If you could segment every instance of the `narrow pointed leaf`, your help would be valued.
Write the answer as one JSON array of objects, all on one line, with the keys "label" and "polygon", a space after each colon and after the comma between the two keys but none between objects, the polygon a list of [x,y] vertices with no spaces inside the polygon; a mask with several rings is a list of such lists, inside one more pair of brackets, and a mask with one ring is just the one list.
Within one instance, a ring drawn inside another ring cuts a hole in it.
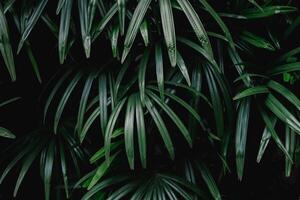
[{"label": "narrow pointed leaf", "polygon": [[176,45],[176,36],[174,22],[172,9],[171,2],[170,0],[159,0],[160,13],[165,42],[168,50],[169,59],[171,64],[173,67],[176,66],[177,59],[176,58],[177,54]]},{"label": "narrow pointed leaf", "polygon": [[125,60],[133,44],[140,26],[143,20],[147,10],[151,2],[151,0],[140,0],[135,10],[131,20],[128,28],[127,31],[124,44],[124,48],[121,61],[123,63]]},{"label": "narrow pointed leaf", "polygon": [[67,88],[66,88],[65,92],[62,97],[59,103],[55,114],[54,123],[54,132],[57,133],[57,129],[59,124],[60,119],[66,104],[72,92],[76,86],[81,77],[81,75],[79,72],[71,81]]},{"label": "narrow pointed leaf", "polygon": [[189,78],[188,70],[184,61],[182,57],[178,51],[177,53],[177,64],[180,70],[188,85],[189,86],[191,85],[190,76]]},{"label": "narrow pointed leaf", "polygon": [[248,127],[249,118],[250,106],[250,97],[246,97],[248,98],[241,100],[239,107],[237,119],[236,130],[235,144],[236,150],[236,162],[237,172],[239,180],[242,180],[243,173],[244,169],[244,165],[246,146]]},{"label": "narrow pointed leaf", "polygon": [[148,48],[144,53],[141,60],[139,65],[138,78],[140,94],[140,96],[142,103],[144,103],[145,93],[145,83],[146,71],[149,58],[150,52]]},{"label": "narrow pointed leaf", "polygon": [[138,95],[135,96],[135,101],[136,105],[135,106],[136,122],[138,138],[139,148],[140,157],[143,168],[146,168],[146,164],[147,158],[146,160],[147,151],[146,134],[144,118],[144,114],[141,101]]},{"label": "narrow pointed leaf", "polygon": [[36,24],[42,13],[48,2],[48,0],[41,0],[36,6],[26,24],[26,26],[21,35],[21,38],[18,46],[18,50],[17,52],[19,53],[24,43],[28,37],[31,32],[33,28]]},{"label": "narrow pointed leaf", "polygon": [[60,62],[62,65],[66,57],[68,44],[67,46],[69,32],[70,24],[71,17],[72,7],[73,0],[65,0],[64,4],[61,11],[60,22],[59,34],[58,38],[59,50],[59,56]]},{"label": "narrow pointed leaf", "polygon": [[161,99],[164,99],[164,75],[163,62],[163,58],[161,46],[160,44],[156,44],[155,49],[155,54],[156,72],[156,76],[159,90]]},{"label": "narrow pointed leaf", "polygon": [[110,160],[111,144],[112,135],[116,122],[123,107],[126,101],[126,98],[125,98],[121,101],[120,101],[114,109],[111,115],[107,124],[107,126],[105,132],[105,140],[104,144],[105,148],[105,155],[106,159],[109,163]]},{"label": "narrow pointed leaf", "polygon": [[205,182],[208,187],[211,194],[215,200],[221,200],[221,195],[216,183],[214,179],[211,174],[211,173],[207,167],[207,166],[202,163],[199,163],[198,161],[197,165]]},{"label": "narrow pointed leaf", "polygon": [[2,55],[4,62],[9,73],[12,81],[14,81],[16,80],[16,76],[15,67],[12,49],[10,42],[9,36],[9,32],[7,23],[6,18],[3,11],[1,4],[0,7],[0,47],[0,51]]},{"label": "narrow pointed leaf", "polygon": [[247,97],[259,94],[268,93],[269,91],[267,87],[263,86],[258,86],[254,87],[248,88],[238,93],[233,99],[233,100],[237,100]]},{"label": "narrow pointed leaf", "polygon": [[125,34],[124,33],[125,27],[125,22],[126,6],[126,1],[124,0],[117,0],[118,5],[119,19],[119,24],[121,35]]},{"label": "narrow pointed leaf", "polygon": [[78,110],[77,123],[76,125],[78,133],[80,133],[82,129],[84,119],[84,115],[86,111],[87,102],[88,100],[92,85],[93,84],[94,76],[93,74],[90,74],[87,79],[84,86],[80,101]]},{"label": "narrow pointed leaf", "polygon": [[126,113],[125,118],[124,131],[124,135],[125,147],[126,153],[130,168],[133,169],[134,169],[134,125],[135,103],[135,99],[133,95],[131,95],[128,100]]},{"label": "narrow pointed leaf", "polygon": [[168,131],[165,124],[162,119],[159,113],[152,103],[150,99],[146,96],[145,97],[145,105],[156,125],[163,140],[171,159],[174,159],[175,155],[174,152],[174,148]]},{"label": "narrow pointed leaf", "polygon": [[188,0],[177,0],[178,3],[187,17],[198,39],[210,58],[213,58],[213,54],[211,45],[205,29],[198,15]]},{"label": "narrow pointed leaf", "polygon": [[286,108],[278,99],[271,94],[270,93],[265,102],[265,104],[270,110],[272,112],[282,121],[288,125],[289,125],[291,129],[295,131],[296,133],[300,134],[300,123],[296,117],[289,111]]},{"label": "narrow pointed leaf", "polygon": [[152,92],[149,90],[147,90],[147,95],[157,103],[165,112],[172,120],[176,126],[177,126],[188,143],[191,148],[193,144],[193,143],[192,139],[188,130],[184,124],[172,109],[158,97]]}]

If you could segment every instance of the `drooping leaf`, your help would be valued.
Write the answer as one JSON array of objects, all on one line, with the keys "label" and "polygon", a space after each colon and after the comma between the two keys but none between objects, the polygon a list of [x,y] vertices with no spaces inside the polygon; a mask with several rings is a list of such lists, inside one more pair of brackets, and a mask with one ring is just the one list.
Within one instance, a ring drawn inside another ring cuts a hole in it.
[{"label": "drooping leaf", "polygon": [[3,127],[0,127],[0,137],[3,137],[11,139],[15,139],[16,137],[11,131]]},{"label": "drooping leaf", "polygon": [[59,55],[60,63],[63,64],[67,54],[67,50],[68,44],[67,46],[69,32],[70,24],[71,17],[72,7],[73,0],[65,0],[61,11],[60,24],[58,42],[59,46]]},{"label": "drooping leaf", "polygon": [[145,97],[145,105],[156,125],[163,140],[171,159],[174,159],[175,156],[174,151],[174,147],[172,142],[168,131],[164,122],[161,117],[159,113],[151,101],[146,95]]},{"label": "drooping leaf", "polygon": [[238,93],[233,99],[233,100],[237,100],[247,97],[259,94],[268,93],[269,91],[267,87],[263,86],[258,86],[254,87],[248,88]]},{"label": "drooping leaf", "polygon": [[76,86],[82,75],[81,73],[78,73],[71,81],[65,91],[57,107],[54,119],[54,132],[57,133],[57,129],[59,124],[60,119],[66,104],[71,94]]},{"label": "drooping leaf", "polygon": [[187,17],[198,39],[205,50],[209,56],[210,59],[213,59],[213,54],[211,45],[205,29],[198,15],[188,0],[177,0],[177,1],[185,14]]},{"label": "drooping leaf", "polygon": [[0,5],[0,47],[0,51],[1,53],[7,69],[10,75],[12,81],[14,81],[16,80],[16,76],[14,60],[12,49],[10,42],[9,33],[7,22],[2,6]]},{"label": "drooping leaf", "polygon": [[300,123],[296,117],[289,111],[288,110],[276,97],[271,94],[269,94],[265,102],[265,104],[269,109],[272,112],[281,120],[288,125],[289,125],[289,127],[297,133],[300,134]]},{"label": "drooping leaf", "polygon": [[176,42],[176,38],[174,22],[172,10],[171,1],[169,0],[159,0],[160,13],[162,25],[163,32],[164,34],[164,38],[168,51],[169,58],[170,62],[173,67],[176,65],[177,60],[176,55],[177,57]]},{"label": "drooping leaf", "polygon": [[142,103],[144,103],[145,93],[145,83],[146,71],[149,57],[150,53],[149,49],[146,49],[144,53],[141,60],[139,65],[138,78],[140,94],[140,96]]},{"label": "drooping leaf", "polygon": [[236,164],[237,172],[239,180],[243,180],[242,179],[244,168],[245,155],[246,147],[247,136],[249,119],[250,107],[250,97],[246,97],[248,98],[241,100],[241,102],[239,106],[237,119],[236,130],[235,144],[236,150]]},{"label": "drooping leaf", "polygon": [[31,15],[27,21],[26,20],[26,25],[24,29],[21,34],[21,38],[18,46],[18,50],[17,52],[19,53],[21,49],[22,48],[24,43],[28,37],[31,32],[33,28],[36,24],[42,13],[48,2],[48,0],[41,0],[36,6],[33,11]]},{"label": "drooping leaf", "polygon": [[128,100],[126,114],[125,118],[124,131],[124,135],[125,147],[126,153],[130,168],[133,169],[134,169],[134,132],[135,116],[134,118],[135,110],[135,97],[132,95],[131,95]]},{"label": "drooping leaf", "polygon": [[112,135],[116,122],[121,111],[126,101],[126,98],[123,99],[123,100],[118,103],[112,112],[112,113],[108,121],[105,131],[105,144],[104,142],[105,150],[105,156],[107,161],[110,162],[111,143]]},{"label": "drooping leaf", "polygon": [[140,0],[135,10],[131,20],[128,28],[127,31],[124,43],[124,48],[121,61],[123,63],[125,60],[133,44],[140,26],[143,20],[147,10],[151,2],[151,0]]},{"label": "drooping leaf", "polygon": [[138,136],[138,140],[140,157],[143,169],[144,168],[146,168],[147,158],[146,160],[147,154],[147,149],[146,136],[146,132],[144,118],[144,114],[141,101],[139,96],[137,94],[135,97],[135,109],[136,123]]}]

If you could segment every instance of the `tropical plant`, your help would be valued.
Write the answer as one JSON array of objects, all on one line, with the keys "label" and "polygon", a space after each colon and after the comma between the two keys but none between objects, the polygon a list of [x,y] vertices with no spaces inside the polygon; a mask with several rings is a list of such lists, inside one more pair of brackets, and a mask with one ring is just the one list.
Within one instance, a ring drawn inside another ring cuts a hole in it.
[{"label": "tropical plant", "polygon": [[[29,169],[39,159],[40,176],[43,182],[45,199],[54,199],[54,190],[59,191],[57,198],[84,199],[223,199],[221,183],[224,177],[236,178],[232,173],[236,171],[238,180],[242,181],[248,161],[252,162],[249,155],[255,155],[258,164],[263,159],[273,159],[265,155],[268,147],[281,157],[285,166],[285,176],[289,178],[299,165],[300,97],[296,90],[300,73],[300,42],[293,37],[300,34],[299,2],[291,0],[284,2],[277,0],[227,0],[222,2],[202,0],[141,0],[137,1],[121,0],[112,1],[98,0],[60,0],[56,1],[40,0],[5,0],[0,3],[0,45],[2,70],[7,71],[12,82],[30,81],[32,77],[18,72],[22,63],[30,63],[36,78],[41,89],[35,90],[30,104],[37,104],[37,122],[33,132],[17,139],[4,151],[1,184],[14,167],[20,165],[13,196],[16,196],[26,174],[31,173]],[[0,128],[0,136],[13,137],[8,129]],[[48,47],[54,47],[56,60],[51,57]],[[1,106],[18,98],[5,101]]]}]

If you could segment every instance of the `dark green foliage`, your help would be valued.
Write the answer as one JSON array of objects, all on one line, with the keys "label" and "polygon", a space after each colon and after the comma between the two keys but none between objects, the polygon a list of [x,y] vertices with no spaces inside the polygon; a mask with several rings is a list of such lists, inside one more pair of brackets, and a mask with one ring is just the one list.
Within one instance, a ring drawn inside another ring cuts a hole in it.
[{"label": "dark green foliage", "polygon": [[[222,199],[222,192],[218,186],[224,175],[236,180],[232,172],[236,171],[238,179],[242,181],[248,161],[248,142],[256,141],[258,163],[265,158],[264,154],[273,142],[285,168],[285,176],[289,177],[299,164],[300,98],[295,88],[299,85],[300,57],[300,42],[291,38],[300,34],[299,1],[261,0],[227,0],[219,3],[205,0],[141,0],[137,1],[121,0],[60,0],[56,1],[40,0],[5,0],[0,2],[0,31],[1,73],[7,71],[11,81],[18,81],[22,74],[17,72],[23,65],[18,60],[24,57],[31,64],[38,83],[45,89],[39,94],[40,99],[32,104],[38,103],[38,121],[36,131],[16,139],[6,151],[7,155],[1,164],[2,174],[0,180],[0,185],[13,169],[18,171],[13,197],[17,195],[26,176],[30,171],[31,166],[38,165],[46,199],[54,199],[54,191],[63,191],[63,197],[72,199],[79,192],[83,200],[94,199],[160,199]],[[56,67],[46,70],[42,68],[48,63],[38,57],[32,49],[39,43],[46,55],[49,42],[57,54]],[[8,129],[0,127],[0,137],[16,138]],[[46,27],[51,34],[44,36],[38,32],[40,27]],[[20,98],[14,98],[0,103],[0,109],[5,105]],[[252,133],[255,124],[261,133]],[[58,40],[56,44],[46,41],[50,39]],[[18,38],[18,43],[12,42],[12,38]],[[1,96],[8,99],[4,91]],[[51,7],[56,6],[55,13]]]}]

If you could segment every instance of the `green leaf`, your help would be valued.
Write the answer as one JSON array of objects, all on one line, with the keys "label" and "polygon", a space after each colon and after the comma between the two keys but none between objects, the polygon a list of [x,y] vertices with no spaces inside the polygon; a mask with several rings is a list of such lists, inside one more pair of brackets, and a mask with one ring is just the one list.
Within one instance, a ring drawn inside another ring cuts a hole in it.
[{"label": "green leaf", "polygon": [[107,84],[106,75],[102,74],[101,76],[100,74],[98,85],[99,83],[98,90],[99,102],[100,122],[101,130],[103,135],[104,135],[107,123],[108,114],[107,113],[107,101],[108,103],[107,94]]},{"label": "green leaf", "polygon": [[145,80],[146,70],[149,58],[150,52],[150,51],[151,50],[147,49],[145,50],[139,65],[138,78],[139,86],[140,96],[142,103],[144,103],[145,93]]},{"label": "green leaf", "polygon": [[[89,161],[92,165],[94,163],[105,156],[105,147],[100,148],[90,159]],[[112,151],[118,148],[122,143],[123,145],[123,141],[117,141],[119,142],[115,142],[111,143],[111,151]],[[123,134],[124,130],[124,129],[117,129],[115,132],[122,130],[121,131]],[[113,133],[113,134],[114,135],[116,133]]]},{"label": "green leaf", "polygon": [[275,63],[280,63],[286,61],[290,58],[294,56],[295,56],[295,55],[300,53],[300,47],[296,47],[298,48],[295,48],[282,55],[277,59],[276,58]]},{"label": "green leaf", "polygon": [[88,186],[87,190],[89,190],[99,182],[99,181],[105,174],[110,168],[109,168],[111,163],[113,162],[115,158],[118,154],[119,153],[115,153],[111,158],[111,160],[110,161],[104,160],[104,162],[100,164],[100,165],[97,169],[93,177],[92,178],[92,179]]},{"label": "green leaf", "polygon": [[107,126],[105,132],[105,138],[104,142],[105,150],[105,156],[107,161],[109,162],[110,160],[111,144],[112,134],[116,123],[120,113],[126,101],[126,98],[123,99],[123,100],[118,103],[112,112],[107,124]]},{"label": "green leaf", "polygon": [[145,46],[147,47],[149,43],[149,37],[148,24],[147,20],[144,20],[140,26],[140,30],[142,37],[144,41]]},{"label": "green leaf", "polygon": [[248,19],[253,19],[269,17],[273,16],[273,15],[290,13],[293,12],[297,11],[297,9],[296,7],[288,6],[266,6],[261,8],[263,8],[263,11],[262,11],[258,8],[254,8],[243,10],[241,12],[244,17]]},{"label": "green leaf", "polygon": [[82,75],[81,73],[78,73],[71,81],[67,88],[66,89],[60,101],[56,110],[55,116],[54,119],[54,132],[57,133],[57,129],[59,124],[60,119],[66,104],[72,92],[76,86]]},{"label": "green leaf", "polygon": [[25,28],[22,32],[20,41],[18,46],[18,50],[17,52],[19,53],[24,43],[28,37],[32,30],[34,26],[35,26],[43,11],[48,2],[48,0],[41,0],[36,6],[33,11],[31,15],[27,21],[26,19],[26,24]]},{"label": "green leaf", "polygon": [[64,146],[61,140],[59,140],[59,151],[60,155],[61,171],[62,171],[64,187],[67,199],[69,198],[69,191],[68,180],[67,171],[68,169],[65,155],[65,151]]},{"label": "green leaf", "polygon": [[136,95],[135,98],[135,105],[136,123],[138,136],[138,140],[140,157],[143,169],[144,168],[146,168],[146,164],[147,158],[146,160],[147,153],[146,134],[144,118],[144,114],[141,101],[138,95]]},{"label": "green leaf", "polygon": [[294,63],[289,63],[281,65],[276,66],[274,67],[268,71],[269,75],[273,76],[275,75],[282,74],[287,72],[291,72],[298,71],[300,70],[300,62],[292,62]]},{"label": "green leaf", "polygon": [[124,33],[125,27],[125,22],[126,6],[126,1],[124,0],[117,0],[118,5],[119,19],[119,24],[121,35],[125,34]]},{"label": "green leaf", "polygon": [[56,12],[57,16],[61,11],[62,9],[65,4],[66,0],[59,0],[57,5]]},{"label": "green leaf", "polygon": [[199,169],[203,179],[208,187],[210,192],[215,200],[221,200],[221,195],[217,186],[217,185],[208,168],[202,163],[197,162],[197,166]]},{"label": "green leaf", "polygon": [[115,14],[117,13],[118,9],[117,3],[113,4],[109,11],[108,11],[102,19],[95,27],[92,32],[93,37],[93,41],[100,35],[107,25],[112,19]]},{"label": "green leaf", "polygon": [[211,59],[213,58],[213,54],[211,45],[208,37],[204,27],[198,15],[188,0],[177,0],[178,3],[187,17],[198,39],[205,50],[209,56],[210,60]]},{"label": "green leaf", "polygon": [[51,180],[53,168],[55,152],[55,145],[54,140],[52,140],[49,145],[47,151],[45,159],[44,168],[44,174],[43,179],[44,177],[45,196],[45,200],[49,200],[50,198],[50,194]]},{"label": "green leaf", "polygon": [[86,111],[86,108],[89,96],[94,79],[94,75],[92,72],[88,77],[85,83],[81,97],[78,110],[77,122],[76,127],[79,134],[82,130],[82,127],[84,119],[84,115]]},{"label": "green leaf", "polygon": [[12,98],[0,103],[0,108],[4,106],[14,102],[22,98],[20,97],[15,97],[13,98]]},{"label": "green leaf", "polygon": [[129,193],[133,190],[135,189],[138,184],[138,182],[131,182],[129,183],[128,183],[123,186],[122,186],[113,192],[108,196],[107,200],[117,200],[124,199],[128,194]]},{"label": "green leaf", "polygon": [[16,0],[8,0],[6,1],[5,2],[3,8],[4,13],[6,13],[14,4]]},{"label": "green leaf", "polygon": [[106,179],[97,184],[80,199],[83,200],[90,200],[92,196],[98,192],[107,187],[112,187],[114,185],[124,181],[128,179],[128,177],[126,176],[113,176],[113,177]]},{"label": "green leaf", "polygon": [[263,12],[264,12],[263,8],[254,0],[248,0],[248,2],[252,4],[257,8]]},{"label": "green leaf", "polygon": [[59,54],[60,64],[63,64],[65,59],[66,59],[67,53],[67,47],[68,47],[67,43],[69,32],[70,23],[72,10],[72,6],[73,0],[64,0],[64,3],[62,7],[60,19],[60,26],[59,31],[58,42]]},{"label": "green leaf", "polygon": [[43,145],[41,142],[39,145],[34,148],[36,149],[31,149],[30,153],[25,157],[21,168],[20,171],[14,190],[13,196],[16,197],[17,194],[20,186],[26,174],[33,162],[36,158],[41,150],[41,149]]},{"label": "green leaf", "polygon": [[248,98],[241,100],[239,107],[238,112],[236,127],[235,148],[236,146],[236,164],[237,172],[239,180],[243,180],[242,179],[244,168],[244,162],[245,158],[246,144],[248,128],[249,117],[250,109],[250,97],[246,97]]},{"label": "green leaf", "polygon": [[[285,136],[285,147],[292,159],[294,157],[296,145],[296,134],[287,126],[286,125]],[[293,161],[292,163],[290,159],[287,155],[285,158],[285,175],[286,177],[290,177],[291,175],[292,167]]]},{"label": "green leaf", "polygon": [[114,26],[112,30],[111,39],[112,53],[114,58],[117,58],[118,56],[118,46],[117,48],[118,43],[119,33],[119,26]]},{"label": "green leaf", "polygon": [[157,96],[151,91],[149,90],[147,90],[147,95],[157,103],[165,112],[172,120],[174,122],[181,132],[183,136],[184,136],[190,147],[192,147],[193,143],[192,139],[188,130],[184,124],[173,110]]},{"label": "green leaf", "polygon": [[88,1],[78,1],[78,5],[79,15],[80,24],[82,39],[83,46],[85,53],[85,54],[88,59],[90,55],[91,43],[91,38],[90,31],[88,25]]},{"label": "green leaf", "polygon": [[135,10],[131,20],[125,37],[124,48],[121,61],[123,63],[125,60],[133,44],[138,31],[141,24],[147,11],[149,6],[151,2],[151,0],[140,0]]},{"label": "green leaf", "polygon": [[233,99],[234,100],[239,100],[243,98],[259,94],[268,93],[269,93],[269,91],[267,87],[263,86],[258,86],[254,87],[248,88],[238,93]]},{"label": "green leaf", "polygon": [[241,39],[246,42],[258,48],[261,48],[272,51],[275,51],[275,49],[272,44],[262,37],[259,36],[247,31],[243,31],[241,35],[240,36]]},{"label": "green leaf", "polygon": [[163,140],[171,159],[174,159],[175,155],[174,152],[174,148],[168,131],[164,122],[159,113],[155,107],[152,103],[150,99],[146,96],[145,97],[145,105],[156,125]]},{"label": "green leaf", "polygon": [[288,152],[284,146],[274,128],[275,124],[274,123],[274,119],[270,118],[266,112],[260,108],[260,113],[265,123],[267,128],[273,139],[279,148],[292,163],[292,159]]},{"label": "green leaf", "polygon": [[45,105],[43,115],[44,113],[43,118],[43,122],[45,123],[47,113],[50,105],[55,95],[61,86],[70,74],[71,74],[72,70],[67,70],[69,71],[66,71],[63,75],[57,82],[55,86],[52,90],[48,97],[46,102]]},{"label": "green leaf", "polygon": [[[258,164],[261,160],[262,156],[263,156],[266,149],[272,136],[271,132],[270,132],[268,127],[266,126],[264,129],[262,137],[260,141],[259,151],[258,152],[257,158],[256,160]],[[277,119],[273,114],[269,119],[268,121],[269,125],[273,130],[276,124],[277,120]]]},{"label": "green leaf", "polygon": [[288,89],[279,83],[275,81],[271,80],[270,80],[267,85],[267,86],[280,94],[296,107],[299,111],[300,109],[300,99],[293,93]]},{"label": "green leaf", "polygon": [[[169,97],[173,100],[175,101],[187,110],[188,110],[191,115],[201,124],[203,124],[203,121],[195,109],[186,102],[180,98],[176,95],[173,94],[169,92],[165,92],[165,95]],[[157,88],[150,86],[148,86],[148,88],[153,90],[158,91]]]},{"label": "green leaf", "polygon": [[211,55],[207,52],[202,47],[190,40],[186,38],[181,37],[177,37],[177,40],[193,49],[199,53],[209,62],[215,67],[218,68],[218,66],[216,62],[212,57],[211,59]]},{"label": "green leaf", "polygon": [[191,84],[191,83],[187,68],[185,63],[182,57],[178,51],[177,52],[177,64],[180,70],[188,85],[189,87]]},{"label": "green leaf", "polygon": [[161,98],[164,99],[164,75],[163,62],[163,58],[162,49],[160,44],[156,44],[155,49],[155,54],[156,72],[156,76],[159,90]]},{"label": "green leaf", "polygon": [[30,45],[29,42],[25,42],[26,52],[30,61],[32,65],[32,67],[36,76],[36,77],[40,84],[42,81],[41,76],[40,74],[38,65],[36,60],[34,56]]},{"label": "green leaf", "polygon": [[295,116],[290,113],[284,106],[283,104],[278,101],[276,97],[275,97],[271,94],[269,94],[265,102],[265,104],[270,110],[272,112],[282,121],[288,125],[289,125],[289,127],[297,133],[300,134],[300,123]]},{"label": "green leaf", "polygon": [[235,46],[230,32],[228,28],[224,22],[218,14],[210,5],[206,0],[199,0],[199,1],[204,7],[208,12],[214,19],[220,27],[224,33],[230,44],[231,48],[235,49]]},{"label": "green leaf", "polygon": [[205,72],[206,77],[208,85],[210,95],[212,103],[212,107],[214,111],[214,115],[216,124],[216,129],[219,137],[223,135],[224,133],[224,124],[223,107],[219,92],[216,84],[216,80],[214,78],[210,69],[206,67],[204,72]]},{"label": "green leaf", "polygon": [[9,32],[7,23],[6,18],[3,11],[1,4],[0,7],[0,47],[0,51],[2,55],[4,62],[9,73],[12,81],[14,81],[16,80],[16,76],[15,67],[12,49],[10,42],[9,36]]},{"label": "green leaf", "polygon": [[7,129],[3,127],[0,127],[0,137],[3,137],[11,139],[15,139],[16,137],[12,132]]},{"label": "green leaf", "polygon": [[134,123],[135,105],[135,97],[132,95],[131,95],[128,100],[126,113],[125,118],[124,131],[124,135],[125,147],[126,153],[130,168],[133,169],[134,169]]},{"label": "green leaf", "polygon": [[168,51],[169,58],[170,62],[173,67],[176,66],[177,59],[176,56],[177,56],[176,49],[176,36],[174,24],[172,9],[171,2],[170,0],[159,0],[159,3],[161,20],[163,31],[165,41]]},{"label": "green leaf", "polygon": [[93,111],[86,121],[83,127],[79,137],[81,143],[82,143],[89,129],[97,117],[100,113],[100,107],[99,107]]},{"label": "green leaf", "polygon": [[33,148],[37,146],[37,141],[36,140],[32,141],[31,145],[24,146],[26,147],[22,149],[23,150],[19,152],[9,163],[6,167],[1,175],[0,180],[0,184],[2,183],[5,178],[12,169],[16,164],[19,161],[29,152],[33,152],[34,151]]}]

